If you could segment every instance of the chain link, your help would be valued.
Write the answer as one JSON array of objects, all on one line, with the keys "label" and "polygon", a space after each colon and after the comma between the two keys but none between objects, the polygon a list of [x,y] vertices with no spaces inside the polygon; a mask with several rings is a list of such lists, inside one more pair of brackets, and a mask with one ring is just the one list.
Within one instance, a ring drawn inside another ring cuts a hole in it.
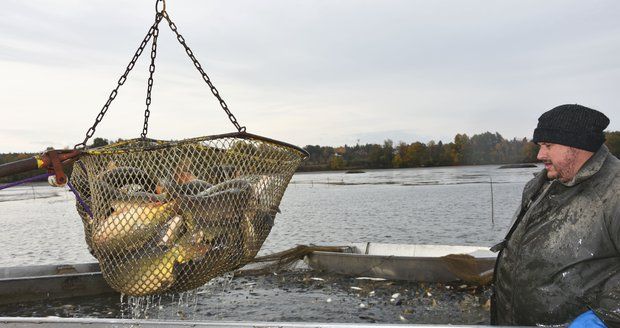
[{"label": "chain link", "polygon": [[[163,14],[166,10],[166,4],[165,0],[156,0],[155,9],[156,13],[159,14]],[[160,11],[160,3],[162,4],[161,9]]]},{"label": "chain link", "polygon": [[[142,130],[141,138],[146,138],[148,131],[148,120],[150,116],[151,95],[153,84],[153,77],[155,70],[155,63],[157,48],[157,41],[159,33],[158,25],[155,25],[153,32],[153,38],[151,50],[151,61],[149,69],[149,77],[147,87],[146,103],[146,107],[144,117],[143,132]],[[156,22],[161,21],[162,18],[160,13],[156,13]]]},{"label": "chain link", "polygon": [[[125,82],[130,72],[133,68],[137,60],[152,37],[153,41],[151,49],[151,63],[149,69],[149,77],[147,89],[145,117],[141,137],[145,138],[148,131],[148,121],[150,114],[151,95],[153,84],[153,76],[155,69],[155,62],[157,47],[157,40],[159,32],[158,26],[162,19],[165,18],[169,26],[174,33],[181,44],[213,94],[217,99],[231,122],[239,132],[246,132],[246,127],[239,124],[236,118],[229,109],[226,103],[222,98],[219,93],[185,41],[184,37],[178,32],[176,24],[171,20],[165,9],[165,0],[156,0],[156,17],[155,22],[150,28],[147,34],[138,48],[123,74],[119,79],[116,86],[110,94],[108,99],[97,116],[94,123],[89,129],[83,142],[75,145],[73,149],[80,149],[85,148],[88,141],[94,134],[98,125],[106,114],[112,101],[116,98],[119,89]],[[160,2],[163,9],[159,10]]]},{"label": "chain link", "polygon": [[232,114],[227,105],[220,95],[218,90],[215,87],[208,76],[203,69],[201,65],[196,58],[191,50],[186,43],[182,35],[178,32],[176,24],[171,20],[168,14],[165,11],[161,13],[167,21],[171,29],[175,34],[178,40],[184,48],[187,54],[190,58],[197,69],[200,73],[203,79],[209,87],[214,96],[216,97],[220,104],[222,108],[226,113],[228,115],[229,119],[239,132],[246,132],[246,127],[239,124],[235,116]]},{"label": "chain link", "polygon": [[161,20],[163,16],[157,14],[155,23],[151,26],[147,34],[138,48],[130,62],[127,66],[125,71],[122,76],[118,79],[117,85],[110,94],[108,99],[97,116],[95,122],[89,129],[83,142],[75,145],[73,149],[81,149],[85,148],[88,141],[94,134],[97,126],[101,121],[108,110],[110,105],[117,95],[119,89],[125,82],[129,73],[133,68],[137,60],[142,53],[145,47],[148,43]]}]

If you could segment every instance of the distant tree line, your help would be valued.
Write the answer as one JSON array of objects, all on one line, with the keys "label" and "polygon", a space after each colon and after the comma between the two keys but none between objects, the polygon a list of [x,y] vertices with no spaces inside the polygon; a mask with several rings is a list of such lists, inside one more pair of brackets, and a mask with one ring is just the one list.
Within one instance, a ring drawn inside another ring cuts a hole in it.
[{"label": "distant tree line", "polygon": [[[392,140],[387,140],[381,145],[375,144],[335,147],[309,145],[303,148],[311,155],[302,164],[299,171],[354,169],[408,168],[415,167],[496,164],[508,164],[536,162],[538,146],[525,138],[519,139],[506,140],[498,133],[485,132],[481,134],[476,134],[470,137],[465,134],[457,134],[451,143],[447,143],[431,141],[427,143],[416,141],[409,144],[402,141],[395,145]],[[620,131],[606,133],[607,145],[615,156],[620,158]]]},{"label": "distant tree line", "polygon": [[[303,148],[311,155],[301,165],[298,171],[398,168],[492,164],[508,164],[536,162],[536,155],[539,147],[525,138],[519,139],[506,140],[498,133],[485,132],[481,134],[476,134],[470,137],[465,134],[457,134],[452,142],[448,143],[431,141],[426,143],[416,141],[409,144],[402,141],[395,145],[392,140],[386,140],[382,145],[372,144],[336,147],[309,145]],[[606,145],[615,156],[620,158],[620,131],[606,132]],[[37,153],[0,153],[0,164],[12,162],[34,156]],[[16,181],[44,173],[45,171],[39,170],[0,179],[0,183]],[[98,147],[110,144],[109,140],[102,138],[95,138],[91,147]]]}]

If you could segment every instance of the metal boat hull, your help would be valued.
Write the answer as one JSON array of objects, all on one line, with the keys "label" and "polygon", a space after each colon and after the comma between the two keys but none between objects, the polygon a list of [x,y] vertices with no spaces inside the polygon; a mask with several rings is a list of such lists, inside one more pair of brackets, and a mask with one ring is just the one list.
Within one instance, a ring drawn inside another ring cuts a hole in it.
[{"label": "metal boat hull", "polygon": [[98,263],[84,263],[86,264],[62,265],[49,265],[14,267],[0,268],[0,304],[12,304],[22,302],[36,301],[116,293],[104,280],[100,271]]},{"label": "metal boat hull", "polygon": [[[399,280],[434,282],[446,282],[460,279],[453,269],[442,257],[449,254],[467,254],[473,257],[479,273],[493,269],[495,254],[483,247],[459,246],[412,245],[364,243],[352,245],[350,253],[314,252],[307,257],[306,261],[312,269],[359,277],[363,276]],[[48,265],[0,268],[0,304],[12,304],[22,302],[36,301],[117,293],[103,280],[98,263],[87,263],[70,265]]]},{"label": "metal boat hull", "polygon": [[351,246],[351,253],[315,252],[307,256],[306,261],[311,268],[322,271],[359,277],[366,277],[425,282],[447,282],[459,280],[458,269],[444,257],[453,254],[462,254],[472,256],[477,273],[481,275],[493,269],[496,256],[485,247],[469,246],[421,245],[363,243]]},{"label": "metal boat hull", "polygon": [[397,327],[399,328],[416,327],[455,328],[478,327],[501,328],[501,326],[489,326],[479,325],[475,326],[455,325],[430,325],[422,324],[418,325],[400,324],[374,324],[352,323],[328,323],[306,322],[262,322],[250,321],[246,322],[216,321],[204,321],[200,322],[192,321],[133,320],[125,319],[101,319],[87,318],[83,319],[71,318],[6,318],[0,317],[0,324],[4,327],[30,327],[35,326],[41,328],[70,327],[87,327],[91,328],[108,327],[143,327],[153,328],[166,327],[183,328],[188,327],[223,328],[272,328],[276,327],[283,328],[379,328]]}]

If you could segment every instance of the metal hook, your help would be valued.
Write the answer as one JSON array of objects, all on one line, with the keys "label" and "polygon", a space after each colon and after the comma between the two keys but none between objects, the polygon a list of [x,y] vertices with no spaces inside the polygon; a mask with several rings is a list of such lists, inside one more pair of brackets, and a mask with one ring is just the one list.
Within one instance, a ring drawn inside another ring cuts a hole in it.
[{"label": "metal hook", "polygon": [[[156,0],[156,6],[155,4],[156,13],[161,14],[165,13],[166,11],[166,4],[165,0]],[[159,3],[162,3],[162,7],[161,12],[159,9]]]}]

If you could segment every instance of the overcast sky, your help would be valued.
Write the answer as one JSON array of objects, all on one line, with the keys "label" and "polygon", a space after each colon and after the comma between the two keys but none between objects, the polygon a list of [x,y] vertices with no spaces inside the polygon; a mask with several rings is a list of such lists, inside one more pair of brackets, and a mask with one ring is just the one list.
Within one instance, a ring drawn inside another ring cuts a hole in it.
[{"label": "overcast sky", "polygon": [[[303,146],[308,144],[335,145],[362,143],[382,143],[386,138],[404,142],[437,140],[450,141],[456,133],[498,132],[507,138],[531,136],[539,114],[561,103],[579,103],[602,111],[612,120],[608,130],[620,130],[620,1],[570,1],[372,0],[267,0],[227,1],[167,0],[167,10],[240,123],[252,132]],[[154,19],[154,0],[55,0],[45,1],[3,0],[0,16],[0,151],[41,151],[48,146],[63,147],[80,143]],[[149,137],[175,139],[226,132],[234,129],[167,26],[161,24]],[[140,136],[150,52],[146,49],[94,136],[111,138]]]}]

